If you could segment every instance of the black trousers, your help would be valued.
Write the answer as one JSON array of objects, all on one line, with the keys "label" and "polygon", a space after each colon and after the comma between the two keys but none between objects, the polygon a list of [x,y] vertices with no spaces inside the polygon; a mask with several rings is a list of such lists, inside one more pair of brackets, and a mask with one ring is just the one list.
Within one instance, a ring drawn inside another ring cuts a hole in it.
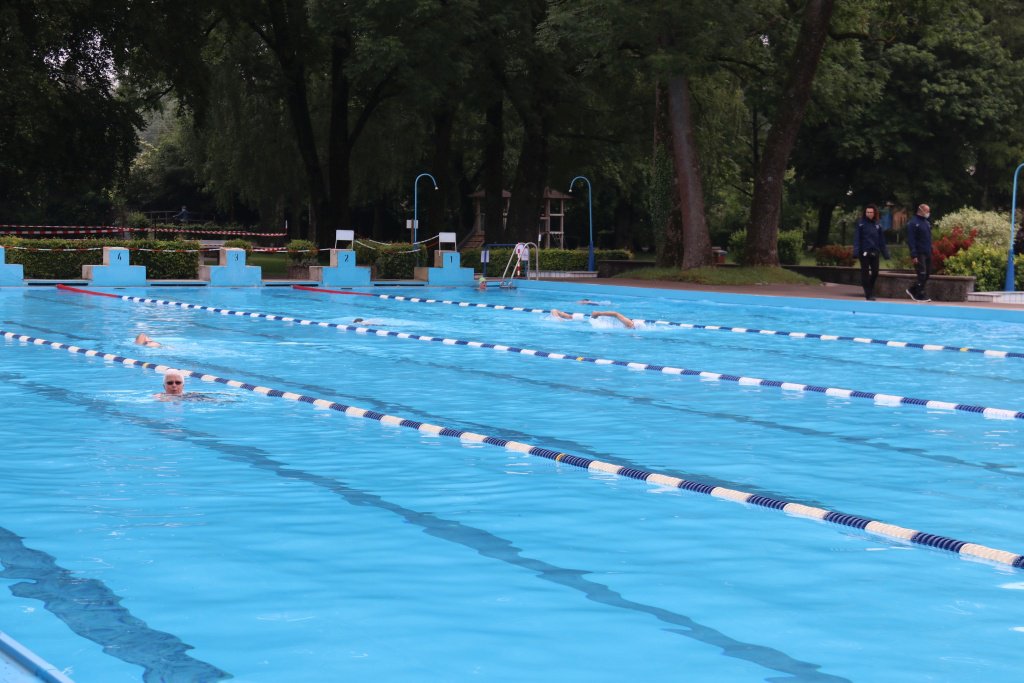
[{"label": "black trousers", "polygon": [[915,265],[914,265],[917,276],[917,280],[911,290],[915,298],[920,299],[927,298],[926,293],[926,285],[928,281],[930,272],[930,255],[919,256]]},{"label": "black trousers", "polygon": [[868,256],[859,256],[861,267],[861,280],[865,295],[868,299],[872,298],[876,281],[879,273],[879,254],[876,252],[868,252]]}]

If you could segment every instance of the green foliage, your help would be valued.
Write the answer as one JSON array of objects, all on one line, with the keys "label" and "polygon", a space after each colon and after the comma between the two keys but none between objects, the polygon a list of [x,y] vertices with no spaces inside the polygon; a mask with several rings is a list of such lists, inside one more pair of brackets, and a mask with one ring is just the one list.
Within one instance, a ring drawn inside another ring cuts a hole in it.
[{"label": "green foliage", "polygon": [[[945,262],[945,273],[949,275],[975,276],[975,291],[1002,291],[1005,284],[1008,253],[1006,249],[1001,250],[990,245],[979,243],[948,258]],[[1014,260],[1015,280],[1015,290],[1024,290],[1024,255],[1017,255]]]},{"label": "green foliage", "polygon": [[933,238],[938,239],[944,236],[951,235],[958,227],[966,235],[976,230],[975,243],[996,247],[1007,251],[1009,247],[1010,220],[1009,213],[986,211],[966,207],[957,211],[947,214],[935,224]]},{"label": "green foliage", "polygon": [[226,248],[240,248],[245,250],[247,259],[252,255],[254,246],[251,241],[244,239],[231,239],[225,241],[223,246]]},{"label": "green foliage", "polygon": [[781,264],[790,265],[798,264],[803,253],[804,239],[802,230],[781,231],[778,236],[778,245],[777,247],[779,260]]},{"label": "green foliage", "polygon": [[355,247],[357,264],[375,267],[374,277],[378,279],[411,279],[414,275],[414,269],[417,264],[417,257],[420,265],[425,265],[427,261],[427,248],[421,245],[418,250],[414,249],[411,243],[369,244],[357,241]]},{"label": "green foliage", "polygon": [[177,240],[167,241],[144,239],[123,240],[112,238],[89,239],[85,240],[51,239],[32,240],[14,237],[0,237],[0,245],[7,247],[7,262],[23,264],[26,278],[35,279],[81,279],[83,265],[102,265],[102,246],[113,246],[129,248],[131,264],[147,267],[146,279],[196,279],[198,272],[198,242]]},{"label": "green foliage", "polygon": [[944,265],[947,259],[960,252],[969,249],[975,240],[977,230],[972,230],[969,234],[959,225],[953,228],[950,234],[944,235],[933,241],[932,250],[932,267],[936,273],[944,273]]},{"label": "green foliage", "polygon": [[287,252],[291,265],[302,266],[314,266],[319,264],[319,248],[314,242],[307,240],[292,240],[286,246]]},{"label": "green foliage", "polygon": [[833,244],[826,245],[815,250],[816,265],[829,266],[841,266],[848,267],[854,265],[854,259],[852,246]]},{"label": "green foliage", "polygon": [[735,231],[729,236],[727,250],[735,263],[744,263],[746,259],[746,229]]},{"label": "green foliage", "polygon": [[781,268],[759,266],[755,267],[733,267],[706,267],[684,270],[661,268],[647,268],[625,272],[615,277],[623,278],[684,282],[709,285],[727,285],[740,286],[778,284],[821,285],[817,279],[806,277]]},{"label": "green foliage", "polygon": [[[795,230],[783,231],[778,234],[777,249],[780,263],[790,265],[798,264],[803,253],[804,239],[802,230]],[[747,233],[745,229],[733,232],[729,237],[727,250],[735,263],[746,263],[747,249],[746,239]]]},{"label": "green foliage", "polygon": [[150,227],[151,223],[147,216],[143,212],[134,211],[124,215],[123,225],[136,230]]},{"label": "green foliage", "polygon": [[[588,264],[588,250],[541,249],[539,253],[539,268],[543,271],[586,271]],[[513,248],[491,248],[487,272],[493,276],[501,276],[513,254]],[[626,250],[616,249],[603,250],[597,249],[594,254],[595,262],[602,260],[632,260],[632,253]],[[469,267],[482,272],[482,265],[480,261],[480,249],[468,249],[461,252],[461,262],[463,267]],[[535,266],[537,257],[531,249],[529,270]]]}]

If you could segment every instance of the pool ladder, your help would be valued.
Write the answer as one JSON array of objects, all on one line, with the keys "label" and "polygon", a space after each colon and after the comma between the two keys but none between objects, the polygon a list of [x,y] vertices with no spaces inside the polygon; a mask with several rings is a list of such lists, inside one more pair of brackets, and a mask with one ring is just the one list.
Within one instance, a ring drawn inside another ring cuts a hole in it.
[{"label": "pool ladder", "polygon": [[[532,275],[535,280],[539,277],[539,249],[536,243],[523,243],[521,242],[516,244],[512,254],[504,270],[499,286],[506,289],[516,288],[513,281],[517,273],[521,271],[524,252],[526,256],[526,265],[527,279]],[[535,267],[530,269],[529,256],[531,248],[535,256]]]}]

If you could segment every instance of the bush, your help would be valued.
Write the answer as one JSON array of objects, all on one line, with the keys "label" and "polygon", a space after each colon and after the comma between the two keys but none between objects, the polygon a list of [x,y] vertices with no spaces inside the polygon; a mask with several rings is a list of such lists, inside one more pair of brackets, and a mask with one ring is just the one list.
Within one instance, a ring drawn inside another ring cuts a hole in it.
[{"label": "bush", "polygon": [[77,279],[82,277],[82,265],[102,265],[102,246],[113,246],[129,248],[131,264],[147,266],[147,279],[195,279],[198,273],[198,242],[177,240],[169,241],[142,239],[123,240],[114,238],[88,239],[84,240],[48,239],[31,240],[14,237],[1,237],[0,244],[8,248],[6,262],[23,264],[26,278],[35,279]]},{"label": "bush", "polygon": [[843,266],[848,267],[854,265],[854,259],[852,246],[835,244],[829,244],[815,250],[815,259],[817,265],[826,266]]},{"label": "bush", "polygon": [[286,244],[286,249],[289,259],[291,265],[300,266],[316,266],[319,262],[319,248],[313,241],[297,239],[293,240]]},{"label": "bush", "polygon": [[[976,278],[975,291],[1002,291],[1004,287],[1008,254],[1006,249],[1000,249],[980,242],[967,249],[957,253],[945,260],[945,272],[949,275],[972,275]],[[1024,255],[1017,255],[1014,260],[1015,280],[1015,290],[1024,290]]]},{"label": "bush", "polygon": [[243,239],[231,239],[225,241],[223,247],[226,248],[240,248],[245,250],[247,261],[253,252],[253,244],[251,241]]},{"label": "bush", "polygon": [[989,212],[968,208],[964,208],[945,216],[935,224],[934,229],[933,240],[952,234],[958,227],[963,235],[975,232],[975,242],[984,245],[1000,248],[1005,252],[1009,249],[1010,218],[1008,213]]},{"label": "bush", "polygon": [[[539,254],[539,269],[546,271],[581,271],[587,268],[588,250],[540,249]],[[502,275],[513,253],[513,248],[489,248],[490,258],[487,271],[493,275]],[[621,249],[595,250],[595,262],[602,260],[632,260],[631,252]],[[469,267],[482,272],[482,265],[480,261],[480,249],[466,249],[461,254],[462,267]],[[537,263],[537,257],[531,248],[530,261],[530,269]]]},{"label": "bush", "polygon": [[802,230],[797,229],[793,230],[780,232],[778,236],[777,248],[780,264],[793,265],[798,264],[803,251],[804,240]]},{"label": "bush", "polygon": [[383,279],[411,279],[414,275],[414,269],[417,264],[417,250],[419,254],[419,264],[426,264],[427,249],[421,244],[418,249],[414,249],[411,243],[395,243],[387,244],[379,243],[367,244],[357,240],[355,247],[357,262],[362,265],[376,266],[375,277]]},{"label": "bush", "polygon": [[[777,247],[778,258],[781,264],[798,264],[803,250],[803,234],[801,230],[781,231],[778,236]],[[746,230],[740,230],[732,233],[729,238],[727,251],[732,255],[735,262],[742,264],[747,262],[746,242],[747,234]]]},{"label": "bush", "polygon": [[944,273],[944,264],[947,259],[960,252],[969,249],[974,241],[977,234],[977,229],[972,229],[969,235],[965,235],[963,227],[955,226],[950,234],[944,235],[933,241],[932,250],[932,265],[935,273]]},{"label": "bush", "polygon": [[138,229],[147,228],[151,225],[151,221],[149,219],[144,213],[135,211],[125,214],[123,221],[123,225],[129,228]]},{"label": "bush", "polygon": [[734,231],[729,237],[727,249],[728,253],[732,255],[733,261],[738,264],[746,263],[746,229]]}]

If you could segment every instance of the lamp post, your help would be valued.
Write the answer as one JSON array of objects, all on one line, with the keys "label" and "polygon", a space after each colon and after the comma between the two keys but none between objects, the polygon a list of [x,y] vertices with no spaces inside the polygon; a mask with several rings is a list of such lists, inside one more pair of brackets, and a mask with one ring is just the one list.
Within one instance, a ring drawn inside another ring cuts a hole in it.
[{"label": "lamp post", "polygon": [[570,183],[569,192],[573,193],[573,187],[577,180],[581,180],[585,181],[588,189],[588,209],[589,233],[588,271],[594,271],[594,254],[593,231],[592,202],[592,188],[589,179],[581,175],[575,177]]},{"label": "lamp post", "polygon": [[1014,175],[1011,215],[1010,240],[1004,290],[1010,292],[1015,291],[1014,252],[1016,206],[1018,175],[1022,168],[1024,168],[1024,162],[1016,168]]},{"label": "lamp post", "polygon": [[438,189],[437,180],[429,173],[420,173],[416,178],[414,182],[414,214],[412,230],[412,238],[413,246],[415,246],[417,241],[418,223],[418,183],[421,178],[426,177],[430,178],[434,185],[434,190]]}]

